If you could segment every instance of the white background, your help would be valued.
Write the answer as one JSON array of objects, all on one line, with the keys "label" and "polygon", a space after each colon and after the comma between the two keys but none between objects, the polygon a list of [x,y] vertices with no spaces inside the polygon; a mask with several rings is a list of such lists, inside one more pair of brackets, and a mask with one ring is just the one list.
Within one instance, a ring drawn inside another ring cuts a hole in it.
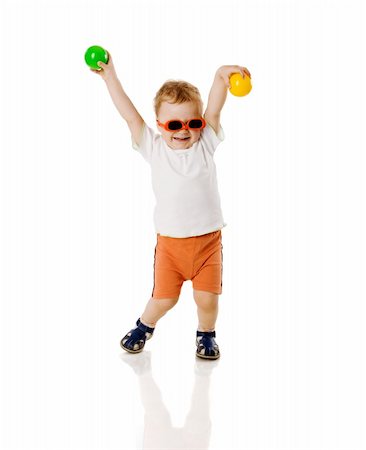
[{"label": "white background", "polygon": [[[365,294],[366,265],[365,176],[365,6],[361,0],[152,1],[6,0],[1,2],[1,382],[1,449],[92,450],[151,448],[303,450],[338,449],[366,449]],[[199,364],[195,359],[196,312],[190,282],[184,283],[179,304],[160,321],[154,336],[141,355],[123,354],[118,341],[134,324],[149,299],[153,284],[153,261],[156,239],[152,217],[154,205],[149,166],[132,148],[128,128],[114,107],[102,79],[90,72],[84,62],[84,51],[91,45],[102,45],[112,54],[122,85],[147,123],[154,127],[152,99],[167,78],[185,79],[199,87],[205,103],[216,69],[223,64],[246,65],[252,74],[253,91],[245,98],[228,97],[221,116],[226,138],[215,154],[223,214],[228,225],[223,229],[224,279],[216,330],[222,356],[218,363]]]}]

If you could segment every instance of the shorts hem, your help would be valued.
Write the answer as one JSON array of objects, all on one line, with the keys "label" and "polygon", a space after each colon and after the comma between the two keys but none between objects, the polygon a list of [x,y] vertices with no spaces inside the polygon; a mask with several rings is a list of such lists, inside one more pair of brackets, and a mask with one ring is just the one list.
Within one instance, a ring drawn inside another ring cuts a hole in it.
[{"label": "shorts hem", "polygon": [[222,294],[222,288],[219,288],[207,285],[195,285],[194,284],[193,289],[198,290],[200,290],[220,295]]},{"label": "shorts hem", "polygon": [[167,299],[176,298],[180,296],[180,292],[176,293],[167,293],[169,294],[161,293],[154,293],[152,296],[153,299]]}]

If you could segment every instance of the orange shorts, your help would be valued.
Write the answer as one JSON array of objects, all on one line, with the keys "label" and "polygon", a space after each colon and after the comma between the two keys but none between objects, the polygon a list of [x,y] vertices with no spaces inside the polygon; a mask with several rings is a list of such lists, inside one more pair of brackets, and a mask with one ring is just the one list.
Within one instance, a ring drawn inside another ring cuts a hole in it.
[{"label": "orange shorts", "polygon": [[222,280],[223,258],[222,254],[221,229],[204,235],[185,238],[175,238],[164,236],[157,234],[157,244],[155,248],[154,265],[154,285],[152,293],[152,298],[175,298],[179,297],[183,282],[187,280],[192,280],[193,289],[206,291],[218,294],[222,294]]}]

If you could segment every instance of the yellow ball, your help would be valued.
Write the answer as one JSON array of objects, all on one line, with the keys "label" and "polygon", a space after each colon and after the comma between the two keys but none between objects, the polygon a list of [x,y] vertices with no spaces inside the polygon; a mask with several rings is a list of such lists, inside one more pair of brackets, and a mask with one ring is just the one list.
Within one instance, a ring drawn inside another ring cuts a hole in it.
[{"label": "yellow ball", "polygon": [[233,95],[241,97],[247,95],[251,90],[252,89],[251,78],[247,75],[243,78],[241,74],[240,73],[236,73],[232,75],[231,74],[230,81],[231,86],[229,89],[231,93]]}]

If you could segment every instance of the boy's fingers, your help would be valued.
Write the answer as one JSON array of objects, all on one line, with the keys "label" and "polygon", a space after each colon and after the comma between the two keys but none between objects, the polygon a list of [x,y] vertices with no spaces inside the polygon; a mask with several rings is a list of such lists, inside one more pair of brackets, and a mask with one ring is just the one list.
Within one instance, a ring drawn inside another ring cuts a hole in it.
[{"label": "boy's fingers", "polygon": [[247,74],[251,79],[251,75],[248,69],[244,67],[243,70],[245,74]]}]

